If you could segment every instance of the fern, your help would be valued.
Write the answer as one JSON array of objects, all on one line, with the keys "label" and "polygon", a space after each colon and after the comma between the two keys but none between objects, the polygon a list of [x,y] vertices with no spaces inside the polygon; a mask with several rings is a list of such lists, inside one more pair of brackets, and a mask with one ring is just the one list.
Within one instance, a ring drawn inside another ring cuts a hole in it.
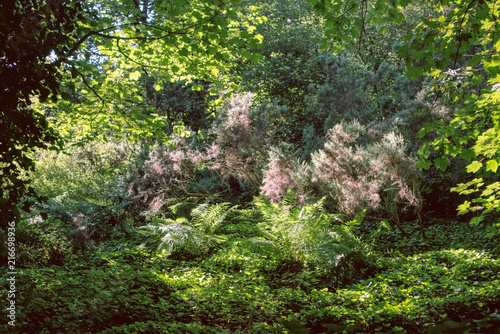
[{"label": "fern", "polygon": [[154,243],[158,244],[157,251],[162,251],[168,256],[174,253],[182,253],[196,257],[207,253],[214,242],[221,242],[226,240],[221,236],[215,235],[216,228],[222,223],[229,212],[236,208],[236,205],[228,209],[229,203],[223,203],[214,205],[202,204],[191,211],[192,218],[191,222],[187,219],[183,217],[174,220],[170,219],[158,218],[154,219],[154,223],[143,227]]},{"label": "fern", "polygon": [[230,212],[238,206],[233,206],[229,208],[230,203],[219,203],[214,205],[202,204],[196,207],[191,213],[192,217],[193,217],[191,223],[195,226],[201,231],[205,234],[209,235],[213,235],[217,229],[224,220],[229,212]]},{"label": "fern", "polygon": [[296,206],[291,207],[294,202],[293,193],[288,193],[280,204],[271,204],[268,199],[262,196],[254,199],[254,203],[263,215],[263,222],[257,225],[267,240],[271,241],[277,251],[283,255],[287,255],[307,265],[320,268],[327,273],[326,278],[332,282],[349,280],[356,275],[360,266],[366,266],[368,259],[367,247],[351,231],[347,225],[332,225],[332,221],[340,219],[337,216],[325,213],[323,200],[311,205],[300,208]]},{"label": "fern", "polygon": [[194,255],[200,255],[204,250],[205,246],[203,236],[195,229],[190,226],[188,220],[182,217],[175,220],[169,219],[155,219],[154,223],[141,227],[143,229],[147,229],[146,233],[150,236],[154,244],[157,244],[157,251],[162,251],[168,256],[176,252],[182,251],[182,252]]}]

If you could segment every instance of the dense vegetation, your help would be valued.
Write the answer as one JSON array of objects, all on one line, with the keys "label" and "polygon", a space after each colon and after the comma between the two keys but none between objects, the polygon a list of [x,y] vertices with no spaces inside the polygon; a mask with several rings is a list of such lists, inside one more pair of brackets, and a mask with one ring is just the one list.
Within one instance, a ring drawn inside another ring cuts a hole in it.
[{"label": "dense vegetation", "polygon": [[500,163],[499,56],[498,4],[486,1],[329,1],[307,0],[221,1],[105,0],[67,1],[16,0],[0,5],[0,230],[2,333],[500,333],[500,183],[497,172]]}]

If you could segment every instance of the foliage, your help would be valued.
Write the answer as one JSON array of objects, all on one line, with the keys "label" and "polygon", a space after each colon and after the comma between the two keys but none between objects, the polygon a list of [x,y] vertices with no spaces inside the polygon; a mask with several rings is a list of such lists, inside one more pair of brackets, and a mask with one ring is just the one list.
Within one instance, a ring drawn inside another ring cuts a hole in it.
[{"label": "foliage", "polygon": [[233,206],[229,208],[230,203],[219,203],[214,205],[204,204],[200,205],[193,210],[191,214],[193,218],[191,222],[194,226],[204,233],[204,235],[212,236],[222,223],[228,214],[238,206]]},{"label": "foliage", "polygon": [[97,140],[85,144],[81,143],[67,146],[59,152],[39,149],[32,152],[30,156],[35,162],[36,169],[22,174],[23,180],[30,180],[35,194],[47,198],[44,202],[31,198],[33,204],[29,213],[23,211],[23,217],[18,227],[29,220],[30,241],[18,239],[26,248],[26,254],[20,251],[21,257],[28,256],[33,261],[37,258],[43,263],[68,252],[71,244],[74,249],[91,249],[95,241],[102,241],[117,230],[126,233],[127,218],[122,209],[131,203],[120,197],[118,179],[124,172],[131,154],[130,149],[124,142],[114,142],[102,143]]},{"label": "foliage", "polygon": [[264,197],[255,197],[254,203],[263,216],[263,222],[258,224],[264,238],[272,242],[278,253],[287,256],[303,265],[314,268],[332,282],[347,282],[357,275],[360,267],[369,266],[369,251],[361,241],[354,236],[347,226],[331,224],[339,217],[329,215],[324,212],[322,200],[315,204],[298,208],[294,198],[295,194],[289,192],[280,204],[272,204]]},{"label": "foliage", "polygon": [[[144,100],[148,92],[136,84],[141,75],[158,78],[153,90],[161,91],[163,81],[200,79],[217,81],[220,87],[225,80],[218,75],[226,60],[238,56],[257,61],[259,57],[242,47],[245,42],[249,48],[257,48],[261,37],[253,34],[255,27],[241,17],[241,2],[237,0],[223,3],[219,1],[205,2],[180,2],[166,7],[163,1],[148,1],[104,2],[91,0],[77,4],[62,0],[56,0],[49,4],[39,1],[24,1],[2,5],[2,43],[1,82],[2,100],[1,123],[8,127],[2,132],[1,169],[1,205],[6,223],[18,216],[16,205],[20,203],[24,194],[32,196],[33,192],[19,176],[21,170],[31,170],[32,164],[26,153],[33,147],[45,147],[56,142],[55,132],[50,130],[46,120],[47,115],[65,137],[107,136],[102,130],[121,132],[135,140],[155,136],[165,141],[162,131],[165,119],[154,113],[158,107]],[[38,97],[38,113],[29,108],[32,96]],[[259,23],[262,19],[251,14],[255,7],[246,9],[252,20]],[[23,22],[14,27],[11,22]],[[50,95],[52,102],[46,101]]]},{"label": "foliage", "polygon": [[[71,44],[75,38],[74,31],[78,20],[82,19],[80,4],[64,1],[53,1],[50,5],[42,1],[25,0],[1,4],[0,9],[0,42],[3,46],[0,52],[0,125],[2,129],[0,136],[0,214],[2,218],[0,228],[5,228],[7,223],[18,220],[19,216],[17,205],[21,203],[24,195],[33,196],[35,192],[21,176],[22,172],[33,169],[33,164],[28,154],[35,147],[45,148],[55,144],[57,138],[44,117],[36,112],[30,107],[33,97],[45,101],[49,96],[56,101],[60,77],[59,68],[61,64],[60,60],[50,61],[46,59],[52,52],[61,59],[72,53]],[[27,211],[30,203],[26,202],[24,207]]]},{"label": "foliage", "polygon": [[[440,120],[424,125],[419,134],[421,139],[428,133],[433,133],[433,137],[421,149],[420,167],[427,168],[433,163],[428,159],[431,153],[431,147],[441,153],[433,162],[435,166],[443,171],[451,164],[449,157],[459,156],[468,162],[467,172],[475,174],[475,178],[471,182],[462,183],[453,190],[463,194],[475,193],[476,197],[473,202],[467,201],[459,207],[459,214],[484,211],[471,222],[476,223],[484,219],[484,215],[498,210],[498,184],[496,176],[498,161],[498,115],[497,111],[498,57],[497,28],[498,4],[481,1],[448,1],[442,2],[432,1],[428,18],[422,18],[416,27],[400,40],[399,53],[406,61],[409,77],[414,78],[425,75],[432,78],[431,86],[437,101],[455,106],[457,112],[452,121]],[[350,6],[348,1],[335,1],[327,6],[323,1],[309,1],[325,17],[327,27],[326,36],[337,40],[336,47],[341,50],[342,42],[351,43],[357,39],[361,40],[365,31],[365,25],[376,24],[385,18],[400,23],[410,15],[406,8],[412,8],[407,0],[397,1],[385,4],[380,1],[374,3],[364,2]],[[327,39],[323,43],[323,50],[329,45]]]},{"label": "foliage", "polygon": [[178,255],[192,257],[197,257],[201,255],[206,255],[217,242],[223,242],[225,239],[215,233],[219,226],[224,220],[227,214],[237,207],[235,206],[229,208],[229,203],[219,203],[214,205],[202,204],[194,209],[191,214],[193,218],[190,221],[183,217],[174,220],[170,219],[153,218],[153,222],[143,227],[147,232],[147,234],[152,236],[158,251],[163,251],[167,256],[172,255]]},{"label": "foliage", "polygon": [[[84,35],[76,59],[68,63],[73,75],[65,77],[64,96],[66,100],[53,107],[60,112],[55,116],[65,134],[70,131],[69,125],[78,120],[79,128],[73,130],[72,136],[81,136],[94,131],[101,135],[107,131],[117,132],[135,141],[151,137],[166,143],[168,137],[162,132],[162,128],[172,128],[175,124],[165,124],[171,121],[178,122],[170,112],[165,113],[165,105],[155,98],[172,81],[176,82],[183,81],[187,84],[198,82],[191,87],[195,90],[203,90],[204,83],[212,83],[211,94],[226,88],[227,78],[225,71],[229,60],[240,57],[256,61],[261,58],[257,54],[249,51],[258,47],[262,36],[256,34],[252,21],[258,23],[263,19],[256,14],[256,8],[251,6],[245,9],[246,13],[242,14],[243,4],[238,0],[226,2],[214,1],[184,1],[168,4],[164,1],[115,1],[87,1],[88,20],[79,22],[79,28]],[[43,108],[51,107],[44,104]]]},{"label": "foliage", "polygon": [[178,127],[169,144],[158,144],[148,150],[148,157],[135,173],[128,178],[130,185],[129,196],[148,204],[152,211],[158,211],[165,205],[184,198],[193,197],[231,201],[235,202],[242,201],[256,193],[261,185],[261,170],[266,162],[266,150],[269,140],[268,127],[264,119],[256,115],[262,108],[252,108],[252,94],[230,98],[219,111],[210,131],[214,138],[208,138],[202,133],[195,135]]},{"label": "foliage", "polygon": [[[20,124],[35,117],[8,142],[13,149],[1,157],[23,153],[16,163],[0,165],[4,173],[12,167],[27,170],[1,183],[3,200],[23,195],[27,180],[31,180],[36,194],[51,197],[24,211],[16,223],[16,327],[1,324],[0,332],[39,333],[383,333],[494,332],[500,310],[500,252],[497,227],[489,222],[497,218],[497,57],[497,4],[478,1],[330,1],[316,0],[238,1],[90,0],[79,3],[80,16],[65,18],[68,13],[78,14],[76,6],[56,0],[43,7],[36,1],[0,5],[18,15],[21,25],[8,29],[13,23],[0,19],[7,45],[0,69],[14,74],[28,64],[26,88],[8,76],[0,80],[5,98],[17,101],[11,115]],[[476,225],[450,219],[438,220],[451,187],[469,200],[460,208]],[[55,129],[68,140],[60,153],[32,149],[37,138],[52,143],[55,139]],[[0,288],[0,304],[9,305],[12,300],[9,279]],[[10,52],[20,46],[29,59],[12,59]],[[30,84],[29,80],[48,74],[54,77]],[[0,276],[10,278],[9,270],[3,265]],[[28,170],[28,160],[36,159],[35,170]],[[36,110],[27,109],[30,93]],[[489,216],[479,215],[478,206]]]},{"label": "foliage", "polygon": [[[81,142],[66,146],[62,151],[58,152],[43,150],[38,150],[34,153],[36,169],[27,175],[32,181],[35,192],[54,199],[58,197],[67,210],[73,211],[77,210],[86,202],[96,205],[105,205],[112,201],[113,190],[117,185],[117,180],[127,167],[133,149],[125,142],[109,140],[106,144],[98,141]],[[110,197],[107,201],[106,194]]]},{"label": "foliage", "polygon": [[[452,319],[460,321],[464,318],[482,319],[481,310],[484,304],[476,301],[480,296],[493,302],[492,305],[497,305],[498,300],[495,294],[499,286],[495,283],[491,286],[480,279],[481,275],[489,276],[490,282],[498,282],[496,273],[488,269],[478,276],[474,276],[477,268],[473,265],[455,266],[457,260],[462,257],[469,264],[480,258],[478,267],[495,265],[496,261],[480,253],[457,250],[455,251],[429,252],[405,258],[393,259],[394,263],[385,265],[384,271],[374,277],[338,291],[334,295],[316,291],[310,295],[320,301],[311,309],[300,313],[293,318],[316,328],[315,332],[324,332],[328,329],[333,330],[341,328],[354,332],[389,332],[397,327],[403,333],[415,332],[422,333],[429,327],[446,319]],[[464,280],[458,276],[464,274],[474,281]],[[307,320],[305,320],[314,314],[318,317]]]},{"label": "foliage", "polygon": [[420,82],[408,79],[406,71],[402,65],[388,60],[377,63],[364,62],[346,52],[333,56],[327,53],[321,54],[321,61],[326,78],[315,90],[315,108],[319,109],[313,123],[319,135],[326,134],[329,129],[343,121],[348,122],[355,120],[370,128],[372,137],[380,137],[390,132],[397,132],[403,134],[408,141],[417,142],[415,127],[420,125],[423,120],[433,120],[440,105],[428,105],[428,99],[425,95],[424,85]]},{"label": "foliage", "polygon": [[65,263],[70,255],[69,236],[72,228],[59,219],[48,219],[44,221],[39,217],[29,218],[25,214],[23,218],[16,226],[16,260],[28,267],[34,267],[52,265],[61,265]]},{"label": "foliage", "polygon": [[[466,200],[458,209],[460,214],[483,211],[470,222],[478,224],[490,212],[500,210],[498,191],[499,185],[496,174],[499,161],[498,150],[498,114],[496,106],[498,98],[497,86],[498,82],[498,55],[491,50],[498,50],[496,17],[498,13],[498,5],[490,3],[474,1],[470,3],[460,2],[449,2],[454,6],[421,23],[408,41],[407,47],[402,51],[406,56],[416,60],[431,57],[431,61],[426,61],[414,70],[414,75],[431,73],[434,78],[434,91],[446,101],[456,106],[458,111],[451,122],[438,122],[425,125],[421,132],[422,136],[433,131],[438,137],[422,149],[422,159],[428,158],[431,147],[439,151],[441,156],[434,160],[434,165],[444,171],[450,164],[450,157],[459,156],[468,162],[467,172],[474,175],[474,180],[460,184],[452,190],[464,194],[474,194],[473,202]],[[438,36],[435,43],[429,44],[427,37],[431,34]],[[417,48],[430,52],[418,53]],[[430,166],[428,160],[425,167]]]},{"label": "foliage", "polygon": [[[46,333],[84,331],[95,333],[148,332],[225,333],[292,333],[297,330],[313,333],[333,333],[338,330],[367,333],[379,332],[388,333],[397,328],[402,333],[424,333],[444,330],[447,326],[487,329],[495,320],[500,308],[499,259],[484,250],[449,249],[451,239],[459,243],[473,242],[484,233],[477,231],[469,239],[467,233],[455,233],[453,225],[446,226],[436,223],[439,230],[436,235],[441,241],[440,250],[429,244],[427,250],[401,255],[396,251],[385,257],[378,254],[377,269],[347,285],[334,287],[315,269],[299,268],[279,257],[270,255],[269,248],[249,248],[244,242],[227,242],[212,255],[195,261],[177,261],[148,251],[138,245],[146,240],[139,234],[131,238],[116,237],[97,246],[96,251],[78,256],[66,256],[64,263],[55,265],[48,262],[43,268],[31,265],[21,267],[16,283],[18,308],[16,328],[9,328],[9,333],[33,332]],[[388,239],[393,247],[399,247],[400,236],[391,234],[393,230],[384,230],[378,236],[381,249]],[[219,231],[245,223],[227,215],[228,220]],[[0,289],[0,303],[6,303],[8,287]],[[290,215],[267,206],[266,210],[275,212],[276,217]],[[256,219],[256,215],[246,211],[245,217]],[[362,222],[353,222],[348,226],[364,226]]]},{"label": "foliage", "polygon": [[318,48],[321,41],[323,28],[320,16],[316,15],[304,0],[297,1],[281,0],[279,1],[254,1],[255,5],[259,7],[259,12],[268,19],[255,26],[258,33],[264,36],[261,46],[257,51],[264,57],[261,61],[254,63],[248,61],[238,62],[231,68],[231,74],[235,72],[239,90],[254,93],[256,101],[260,103],[274,103],[282,107],[273,115],[276,120],[276,131],[281,140],[291,143],[297,143],[300,138],[304,122],[310,122],[309,116],[305,111],[308,105],[310,92],[310,86],[321,83],[324,78],[324,74],[319,61]]},{"label": "foliage", "polygon": [[387,134],[380,140],[372,140],[371,144],[359,145],[361,136],[366,136],[366,128],[356,121],[348,123],[338,124],[329,130],[327,140],[323,148],[313,153],[309,164],[293,162],[292,158],[286,158],[278,154],[272,154],[269,169],[264,173],[265,177],[262,191],[274,201],[284,194],[287,189],[297,191],[300,196],[305,199],[322,194],[329,194],[334,201],[335,209],[340,212],[353,216],[361,212],[365,209],[376,209],[384,202],[386,214],[399,225],[399,211],[405,208],[413,207],[419,215],[422,208],[422,199],[419,187],[419,176],[412,156],[406,153],[406,146],[402,137],[392,133]]},{"label": "foliage", "polygon": [[[157,114],[159,117],[165,116],[165,126],[163,130],[167,133],[173,132],[173,127],[183,125],[196,132],[209,127],[209,121],[213,112],[211,104],[215,100],[216,96],[209,94],[210,85],[206,82],[200,81],[184,82],[186,81],[166,82],[161,83],[162,89],[158,90],[154,88],[158,84],[154,77],[146,77],[137,83],[145,86],[144,102],[154,106],[144,111],[147,115]],[[195,86],[204,88],[200,90],[194,90]]]}]

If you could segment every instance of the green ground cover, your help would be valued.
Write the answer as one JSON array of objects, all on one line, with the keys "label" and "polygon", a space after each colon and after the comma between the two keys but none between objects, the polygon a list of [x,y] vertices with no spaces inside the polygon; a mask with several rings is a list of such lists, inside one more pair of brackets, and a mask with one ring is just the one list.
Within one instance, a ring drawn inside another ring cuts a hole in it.
[{"label": "green ground cover", "polygon": [[[64,263],[39,265],[25,257],[16,282],[17,323],[15,328],[3,327],[10,333],[343,333],[496,333],[500,320],[500,264],[497,240],[484,238],[484,226],[471,227],[467,224],[456,222],[435,222],[435,232],[424,239],[416,232],[405,238],[397,229],[380,229],[377,235],[368,233],[376,223],[361,223],[355,232],[372,245],[367,262],[353,262],[356,274],[349,276],[346,282],[332,282],[324,266],[305,262],[265,243],[249,242],[263,236],[251,221],[252,210],[235,210],[219,227],[218,233],[226,238],[224,242],[215,244],[208,253],[190,260],[181,250],[169,257],[152,247],[144,246],[147,236],[139,233],[127,238],[116,232],[111,239],[102,243],[92,252],[64,254]],[[5,306],[8,289],[1,289],[1,299]],[[33,251],[26,247],[25,254]]]}]

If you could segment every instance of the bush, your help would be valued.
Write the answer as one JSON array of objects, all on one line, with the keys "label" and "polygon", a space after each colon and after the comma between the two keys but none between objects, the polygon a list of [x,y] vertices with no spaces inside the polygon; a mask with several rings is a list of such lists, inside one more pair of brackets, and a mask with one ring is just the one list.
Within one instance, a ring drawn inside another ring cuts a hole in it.
[{"label": "bush", "polygon": [[268,142],[268,130],[263,119],[256,119],[251,108],[253,95],[247,94],[226,101],[226,105],[220,109],[210,132],[215,137],[211,141],[201,133],[196,137],[185,131],[180,131],[172,134],[172,140],[169,144],[157,145],[150,150],[143,166],[139,166],[134,176],[129,179],[130,186],[129,195],[139,202],[146,203],[152,212],[157,212],[166,205],[170,205],[177,201],[191,197],[195,197],[203,199],[215,199],[219,201],[241,202],[256,194],[261,184],[261,170],[264,166],[267,158],[266,153]]},{"label": "bush", "polygon": [[35,171],[28,175],[32,181],[35,191],[40,195],[53,199],[57,198],[67,211],[84,213],[85,205],[107,205],[112,199],[105,196],[111,193],[119,176],[123,173],[128,162],[130,151],[125,142],[110,142],[106,143],[90,142],[69,145],[62,152],[44,151],[40,150],[36,152],[37,159]]},{"label": "bush", "polygon": [[311,163],[301,163],[277,151],[271,151],[269,169],[264,172],[264,183],[261,189],[272,201],[276,202],[290,189],[297,192],[303,202],[329,194],[333,201],[335,210],[353,217],[366,209],[373,210],[382,208],[387,216],[399,225],[399,212],[412,207],[419,216],[423,202],[420,192],[420,176],[416,167],[416,159],[406,153],[404,141],[402,137],[392,133],[385,135],[381,140],[365,145],[359,145],[367,129],[357,121],[339,124],[330,129],[324,148],[319,150],[312,154]]}]

